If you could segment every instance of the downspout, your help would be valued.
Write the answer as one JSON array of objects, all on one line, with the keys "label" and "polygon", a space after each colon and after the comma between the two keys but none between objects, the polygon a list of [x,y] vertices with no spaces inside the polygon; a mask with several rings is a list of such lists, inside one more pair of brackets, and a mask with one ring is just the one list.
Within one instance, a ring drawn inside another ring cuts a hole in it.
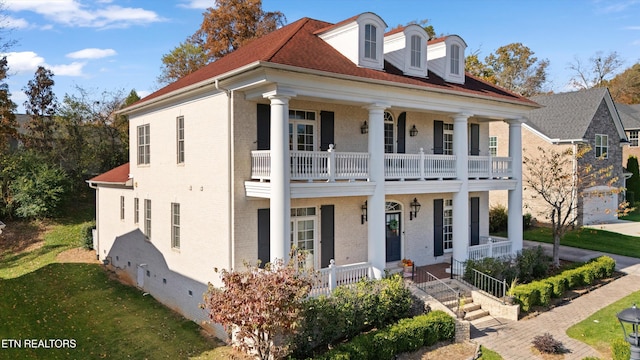
[{"label": "downspout", "polygon": [[96,199],[95,197],[96,209],[95,217],[96,225],[95,240],[96,246],[96,259],[99,260],[99,253],[100,243],[99,238],[100,240],[99,232],[99,228],[98,224],[99,220],[99,190],[98,186],[90,182],[88,182],[89,187],[95,190],[96,192]]},{"label": "downspout", "polygon": [[228,137],[227,141],[228,167],[228,201],[229,205],[227,214],[229,227],[228,251],[229,257],[228,262],[230,270],[231,269],[235,268],[234,263],[235,256],[234,255],[235,251],[234,236],[234,207],[233,198],[234,200],[233,192],[234,188],[233,153],[233,139],[234,139],[232,106],[233,96],[233,92],[228,89],[220,87],[219,83],[219,79],[215,78],[215,86],[216,90],[221,90],[225,92],[227,96],[227,121]]}]

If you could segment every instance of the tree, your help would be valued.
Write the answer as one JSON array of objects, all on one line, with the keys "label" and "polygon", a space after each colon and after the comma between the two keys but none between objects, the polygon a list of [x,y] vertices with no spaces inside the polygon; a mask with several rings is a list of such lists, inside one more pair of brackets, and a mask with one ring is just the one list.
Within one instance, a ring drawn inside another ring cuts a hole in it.
[{"label": "tree", "polygon": [[302,300],[308,296],[312,282],[308,272],[296,268],[296,264],[303,260],[299,257],[298,261],[290,260],[285,266],[282,260],[268,264],[262,269],[257,266],[246,264],[246,271],[221,271],[224,288],[218,288],[209,283],[203,307],[207,309],[209,319],[224,326],[229,333],[233,332],[237,341],[234,346],[261,359],[280,359],[287,355],[288,351],[285,338],[293,334],[300,319],[302,308]]},{"label": "tree", "polygon": [[589,89],[589,88],[606,86],[606,82],[607,78],[611,77],[615,72],[624,62],[620,57],[618,53],[614,51],[606,55],[604,55],[602,51],[598,51],[594,56],[590,57],[587,64],[583,64],[581,60],[577,57],[574,58],[574,62],[568,65],[568,69],[573,71],[574,75],[570,81],[571,85],[579,89]]},{"label": "tree", "polygon": [[11,96],[8,85],[5,81],[8,73],[7,58],[5,57],[0,58],[0,152],[6,152],[9,148],[9,142],[13,139],[17,139],[18,135],[17,126],[18,128],[15,112],[18,106],[11,100]]},{"label": "tree", "polygon": [[[539,214],[551,222],[553,237],[553,263],[555,267],[559,267],[559,248],[561,240],[569,229],[575,225],[580,215],[579,211],[582,204],[581,195],[584,189],[598,185],[614,186],[619,178],[611,176],[612,166],[596,166],[588,164],[582,164],[577,167],[577,172],[573,171],[574,161],[579,163],[584,156],[591,151],[591,147],[587,145],[578,145],[575,155],[571,148],[563,151],[558,151],[554,149],[548,150],[538,146],[538,153],[534,156],[523,156],[523,163],[525,167],[524,176],[526,183],[534,193],[533,199],[541,199],[549,206]],[[616,192],[620,192],[621,188],[614,188]]]},{"label": "tree", "polygon": [[627,190],[633,193],[633,199],[635,203],[637,197],[640,201],[640,172],[639,168],[638,159],[634,156],[629,156],[627,163],[627,171],[633,174],[626,182]]},{"label": "tree", "polygon": [[53,91],[53,87],[55,83],[53,79],[53,73],[49,70],[41,66],[39,66],[35,73],[34,79],[29,81],[24,91],[28,98],[24,105],[27,114],[31,116],[27,124],[26,146],[30,148],[33,148],[42,153],[48,153],[54,148],[54,132],[57,126],[54,117],[58,106],[56,97]]},{"label": "tree", "polygon": [[208,63],[209,59],[202,46],[191,41],[187,40],[174,49],[168,54],[163,55],[161,60],[162,64],[161,73],[156,80],[160,84],[167,84],[175,81],[195,71],[204,66]]},{"label": "tree", "polygon": [[609,81],[603,81],[609,89],[613,99],[618,103],[629,104],[636,104],[640,103],[640,63],[636,63],[631,67],[619,74]]},{"label": "tree", "polygon": [[471,58],[466,60],[466,68],[471,74],[479,77],[489,82],[526,97],[532,96],[542,92],[547,79],[547,69],[549,65],[549,61],[545,59],[541,60],[533,56],[534,52],[529,48],[520,43],[512,43],[499,48],[492,54],[488,55],[485,59],[484,63],[480,62],[477,53],[471,55]]},{"label": "tree", "polygon": [[282,12],[265,12],[262,8],[262,0],[215,0],[215,6],[207,9],[201,26],[192,37],[195,43],[202,45],[209,59],[214,60],[223,56],[237,49],[249,41],[263,36],[275,30],[286,23],[286,18]]}]

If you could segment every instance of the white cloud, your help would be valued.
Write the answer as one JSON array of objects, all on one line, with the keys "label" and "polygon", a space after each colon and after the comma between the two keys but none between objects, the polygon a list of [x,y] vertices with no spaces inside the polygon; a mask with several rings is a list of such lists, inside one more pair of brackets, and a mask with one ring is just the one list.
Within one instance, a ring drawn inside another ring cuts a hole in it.
[{"label": "white cloud", "polygon": [[83,68],[86,64],[86,62],[72,62],[71,64],[55,65],[50,66],[50,70],[52,71],[55,76],[67,76],[77,77],[85,75],[82,72]]},{"label": "white cloud", "polygon": [[111,49],[89,48],[70,53],[65,56],[74,59],[98,59],[106,57],[113,56],[117,54],[115,50]]},{"label": "white cloud", "polygon": [[20,18],[15,18],[8,16],[7,16],[3,18],[1,22],[3,27],[5,27],[8,29],[23,29],[29,27],[29,23],[24,19]]},{"label": "white cloud", "polygon": [[8,66],[11,74],[33,74],[38,67],[39,66],[45,66],[45,60],[34,52],[28,51],[23,52],[10,52],[2,55],[7,57]]},{"label": "white cloud", "polygon": [[624,28],[627,30],[640,30],[640,26],[628,26]]},{"label": "white cloud", "polygon": [[216,6],[215,5],[215,1],[213,0],[189,0],[185,2],[178,4],[179,7],[191,9],[205,9]]},{"label": "white cloud", "polygon": [[147,10],[140,8],[122,7],[113,5],[109,5],[111,1],[99,1],[91,6],[87,4],[83,4],[80,0],[4,0],[7,10],[15,12],[26,11],[34,12],[43,16],[49,20],[69,27],[124,28],[134,25],[145,24],[162,21],[164,20],[154,11]]}]

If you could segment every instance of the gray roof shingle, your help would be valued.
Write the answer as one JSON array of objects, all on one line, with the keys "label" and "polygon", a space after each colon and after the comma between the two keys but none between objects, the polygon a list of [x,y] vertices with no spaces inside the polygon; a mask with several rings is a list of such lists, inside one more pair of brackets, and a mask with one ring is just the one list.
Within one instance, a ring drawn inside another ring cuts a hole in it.
[{"label": "gray roof shingle", "polygon": [[640,129],[640,104],[631,105],[616,103],[615,105],[617,109],[621,119],[623,125],[626,130],[636,130]]}]

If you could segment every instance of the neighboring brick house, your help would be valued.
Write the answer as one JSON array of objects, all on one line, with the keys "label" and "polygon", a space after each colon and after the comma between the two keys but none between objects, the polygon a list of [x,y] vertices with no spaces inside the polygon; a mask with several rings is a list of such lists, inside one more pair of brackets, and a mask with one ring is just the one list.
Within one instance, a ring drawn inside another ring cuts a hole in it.
[{"label": "neighboring brick house", "polygon": [[[539,106],[535,102],[489,84],[464,73],[465,42],[455,34],[431,42],[422,27],[412,24],[385,34],[386,23],[376,14],[364,13],[336,24],[303,18],[246,45],[228,55],[150,95],[125,109],[130,121],[130,163],[88,181],[96,189],[97,213],[96,249],[99,258],[164,303],[194,319],[204,318],[197,306],[208,283],[222,285],[213,268],[241,268],[244,261],[269,261],[286,258],[292,245],[306,252],[308,265],[324,271],[332,261],[344,272],[365,267],[370,277],[381,277],[385,270],[397,270],[401,258],[410,258],[417,266],[470,258],[470,252],[490,247],[497,256],[499,247],[487,243],[489,192],[503,190],[509,192],[511,230],[499,249],[508,254],[522,249],[521,122],[528,111]],[[502,143],[511,149],[509,157],[488,157],[489,123],[507,121],[509,134]]]},{"label": "neighboring brick house", "polygon": [[[523,156],[535,157],[539,147],[555,150],[559,152],[569,149],[576,150],[578,146],[588,144],[593,150],[575,161],[575,165],[578,169],[588,164],[598,168],[612,167],[611,177],[618,179],[611,188],[602,184],[578,191],[578,225],[584,225],[616,220],[618,207],[624,196],[616,190],[624,187],[625,173],[622,166],[623,146],[627,144],[627,140],[622,123],[608,89],[604,88],[594,88],[586,90],[532,97],[530,99],[540,104],[541,108],[530,111],[522,132]],[[540,197],[534,198],[534,192],[526,188],[526,167],[523,174],[524,182],[523,201],[523,213],[529,213],[539,221],[548,222],[544,214],[548,212],[548,206]],[[499,123],[490,123],[490,147],[497,156],[507,153],[502,142],[507,128]],[[503,194],[494,191],[491,195],[491,204],[506,204]]]},{"label": "neighboring brick house", "polygon": [[628,157],[634,156],[640,159],[639,133],[640,135],[640,104],[630,105],[616,103],[616,107],[622,121],[629,143],[623,147],[623,153],[622,164],[626,169]]}]

